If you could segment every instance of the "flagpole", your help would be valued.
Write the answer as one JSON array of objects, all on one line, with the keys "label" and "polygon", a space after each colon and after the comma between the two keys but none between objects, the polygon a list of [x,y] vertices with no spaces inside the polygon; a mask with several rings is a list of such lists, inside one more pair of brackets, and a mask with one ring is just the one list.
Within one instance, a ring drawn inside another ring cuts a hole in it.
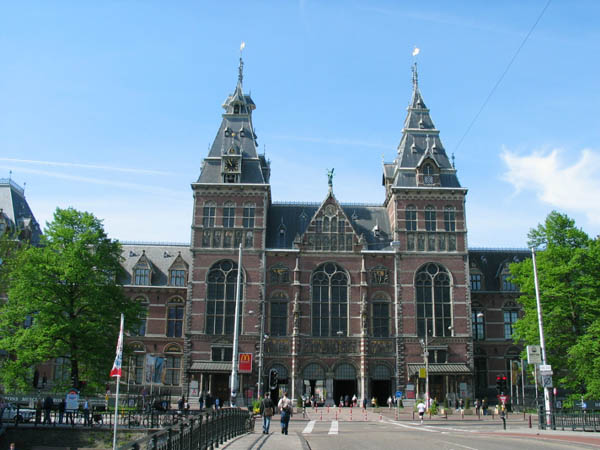
[{"label": "flagpole", "polygon": [[123,340],[124,322],[124,316],[121,312],[120,323],[120,329],[117,347],[115,362],[111,371],[111,375],[113,375],[113,370],[117,378],[116,384],[115,413],[114,424],[113,439],[113,450],[116,450],[117,429],[118,417],[119,392],[121,375],[122,359]]}]

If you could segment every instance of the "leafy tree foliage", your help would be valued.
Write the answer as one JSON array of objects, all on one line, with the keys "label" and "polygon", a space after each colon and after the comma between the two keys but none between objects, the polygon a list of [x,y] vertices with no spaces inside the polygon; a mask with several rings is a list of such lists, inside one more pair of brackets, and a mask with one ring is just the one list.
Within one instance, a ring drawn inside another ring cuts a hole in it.
[{"label": "leafy tree foliage", "polygon": [[29,384],[28,379],[33,366],[58,357],[68,358],[71,368],[71,379],[66,382],[78,386],[83,379],[92,387],[102,386],[107,379],[113,361],[119,329],[119,316],[122,311],[125,315],[125,323],[132,329],[139,325],[140,306],[126,297],[117,282],[122,269],[120,264],[121,248],[119,243],[108,238],[99,219],[87,212],[58,208],[54,214],[53,221],[48,223],[40,246],[22,249],[6,261],[8,300],[0,308],[0,347],[10,355],[0,368],[0,378],[5,387],[25,389]]},{"label": "leafy tree foliage", "polygon": [[[555,384],[590,398],[600,398],[600,382],[597,375],[600,369],[600,242],[589,238],[582,230],[576,228],[573,220],[557,212],[551,212],[543,223],[529,232],[529,244],[533,247],[542,246],[536,255],[547,357],[555,372]],[[539,345],[539,331],[532,262],[528,260],[510,265],[511,273],[523,294],[518,300],[523,306],[525,314],[515,325],[515,340],[525,345]]]}]

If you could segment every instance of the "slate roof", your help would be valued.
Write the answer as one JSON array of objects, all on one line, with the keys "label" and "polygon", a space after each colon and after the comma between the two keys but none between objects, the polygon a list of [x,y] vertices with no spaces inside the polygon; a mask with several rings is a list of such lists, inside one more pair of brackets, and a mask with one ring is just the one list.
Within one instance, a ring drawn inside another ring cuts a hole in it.
[{"label": "slate roof", "polygon": [[222,116],[222,122],[211,146],[208,156],[204,161],[197,183],[224,183],[221,171],[221,156],[231,149],[235,149],[235,154],[241,154],[242,159],[241,170],[241,183],[265,184],[269,182],[269,174],[268,163],[263,156],[259,157],[257,150],[258,143],[252,122],[252,112],[256,107],[250,96],[243,93],[242,84],[242,73],[243,63],[240,59],[240,72],[237,85],[233,94],[229,95],[222,106],[226,111]]},{"label": "slate roof", "polygon": [[[271,204],[268,212],[266,245],[268,249],[290,249],[295,248],[293,242],[296,236],[304,233],[308,227],[312,218],[321,205],[317,203],[287,203],[281,202]],[[372,205],[346,204],[341,203],[341,207],[349,219],[351,224],[358,235],[364,235],[368,250],[392,249],[389,244],[392,238],[391,228],[386,208],[382,206]],[[279,229],[282,223],[285,228],[285,239],[280,238]],[[378,236],[372,231],[377,224]]]},{"label": "slate roof", "polygon": [[[412,175],[404,171],[397,171],[393,186],[398,187],[417,187],[417,182],[415,174],[416,170],[425,158],[431,158],[436,164],[440,170],[440,187],[460,187],[456,172],[447,155],[439,135],[439,131],[435,127],[424,101],[418,85],[415,65],[413,81],[413,91],[410,103],[407,109],[408,113],[404,123],[403,134],[397,149],[398,154],[394,164],[400,169],[410,169]],[[384,176],[389,177],[390,170],[386,165],[384,169]]]},{"label": "slate roof", "polygon": [[10,227],[19,230],[26,228],[30,230],[31,234],[29,238],[31,243],[35,245],[38,243],[42,234],[41,229],[30,208],[25,198],[24,189],[20,187],[17,183],[9,179],[0,179],[0,208],[4,217]]},{"label": "slate roof", "polygon": [[123,285],[129,285],[133,284],[132,278],[133,268],[143,255],[149,262],[152,269],[151,286],[167,286],[169,269],[177,259],[179,253],[190,268],[192,259],[189,244],[160,244],[146,243],[134,244],[122,243],[122,256],[124,260],[122,264],[126,272],[124,280],[120,280]]},{"label": "slate roof", "polygon": [[483,284],[482,291],[501,291],[500,278],[500,274],[505,265],[514,262],[519,262],[531,257],[531,251],[528,249],[470,249],[468,250],[470,268],[474,267],[480,271],[483,277]]}]

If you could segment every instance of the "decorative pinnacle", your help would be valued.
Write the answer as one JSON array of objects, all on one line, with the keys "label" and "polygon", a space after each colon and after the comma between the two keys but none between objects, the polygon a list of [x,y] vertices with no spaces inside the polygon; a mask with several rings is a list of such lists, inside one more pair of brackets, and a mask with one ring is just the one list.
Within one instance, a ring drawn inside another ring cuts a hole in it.
[{"label": "decorative pinnacle", "polygon": [[413,88],[416,89],[418,88],[418,78],[417,63],[416,61],[413,65],[412,70],[412,78]]}]

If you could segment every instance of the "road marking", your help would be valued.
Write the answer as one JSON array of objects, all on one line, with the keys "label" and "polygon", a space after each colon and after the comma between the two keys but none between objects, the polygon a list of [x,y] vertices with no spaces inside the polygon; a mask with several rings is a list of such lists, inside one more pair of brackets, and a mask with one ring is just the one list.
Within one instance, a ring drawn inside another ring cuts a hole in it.
[{"label": "road marking", "polygon": [[315,420],[310,420],[304,429],[302,433],[304,434],[308,434],[312,432],[313,429],[316,422]]},{"label": "road marking", "polygon": [[412,426],[394,422],[386,422],[393,425],[405,428],[430,432],[437,433],[441,432],[439,431],[434,429],[430,429],[426,426]]},{"label": "road marking", "polygon": [[337,420],[333,420],[331,423],[331,425],[328,434],[331,435],[333,434],[336,435],[338,434],[338,422]]}]

